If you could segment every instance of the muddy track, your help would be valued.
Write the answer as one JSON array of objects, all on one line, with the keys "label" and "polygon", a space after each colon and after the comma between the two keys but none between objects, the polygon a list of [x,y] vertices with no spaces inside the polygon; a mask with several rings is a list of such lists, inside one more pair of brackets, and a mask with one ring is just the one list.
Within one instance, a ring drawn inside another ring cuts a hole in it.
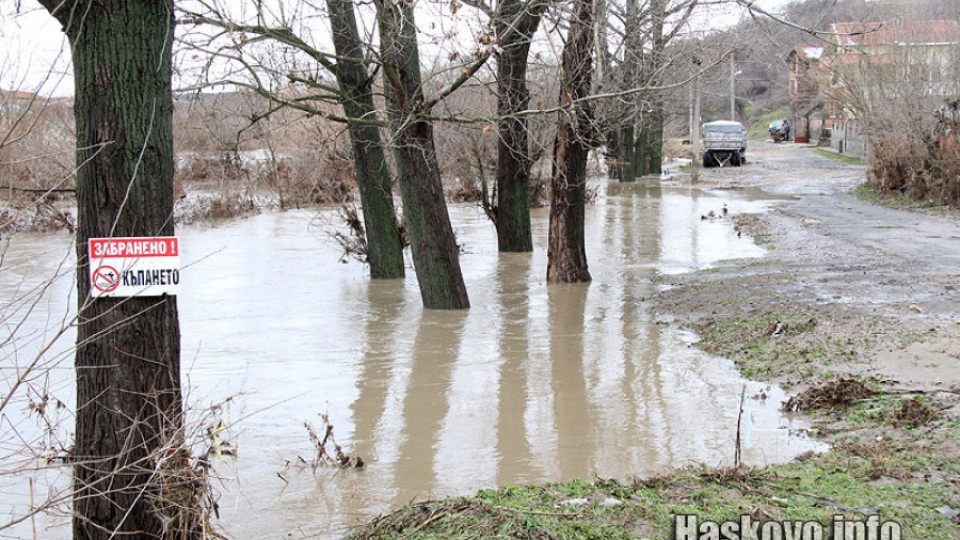
[{"label": "muddy track", "polygon": [[[851,191],[865,180],[866,169],[817,155],[810,147],[791,144],[751,143],[748,165],[740,168],[710,169],[701,172],[701,185],[729,189],[759,187],[783,197],[769,213],[755,217],[740,217],[741,228],[771,250],[762,260],[754,263],[735,262],[708,273],[667,277],[664,284],[670,289],[659,297],[659,310],[688,325],[703,327],[725,317],[760,318],[800,311],[818,317],[821,340],[852,345],[849,365],[819,366],[828,369],[878,377],[915,385],[953,387],[960,384],[960,302],[960,220],[956,214],[888,208],[858,199]],[[800,381],[775,377],[788,383]]]}]

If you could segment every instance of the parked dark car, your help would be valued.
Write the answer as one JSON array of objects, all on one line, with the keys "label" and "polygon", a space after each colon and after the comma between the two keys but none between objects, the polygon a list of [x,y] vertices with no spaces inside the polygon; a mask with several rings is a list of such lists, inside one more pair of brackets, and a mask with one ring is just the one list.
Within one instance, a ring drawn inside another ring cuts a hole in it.
[{"label": "parked dark car", "polygon": [[770,123],[768,127],[768,131],[774,143],[782,142],[786,140],[786,132],[784,128],[784,120],[775,120]]}]

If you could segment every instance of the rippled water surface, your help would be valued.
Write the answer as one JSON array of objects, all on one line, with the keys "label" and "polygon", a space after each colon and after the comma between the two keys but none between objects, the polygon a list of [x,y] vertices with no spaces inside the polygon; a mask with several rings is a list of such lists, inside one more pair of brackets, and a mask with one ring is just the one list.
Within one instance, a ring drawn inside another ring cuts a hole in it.
[{"label": "rippled water surface", "polygon": [[[208,405],[234,395],[223,416],[234,425],[222,436],[236,445],[239,458],[219,464],[222,526],[234,538],[339,537],[352,525],[416,498],[472,493],[482,487],[566,479],[647,475],[692,463],[732,463],[739,393],[745,384],[749,397],[764,389],[768,400],[747,400],[745,461],[754,464],[783,461],[818,445],[791,432],[792,422],[777,411],[783,391],[743,380],[729,361],[706,355],[691,347],[692,336],[654,319],[649,298],[658,291],[657,276],[706,267],[722,259],[760,256],[763,250],[735,233],[730,219],[707,215],[761,211],[765,203],[739,193],[642,184],[609,186],[587,212],[587,252],[594,281],[588,285],[546,286],[546,211],[534,211],[534,254],[497,254],[494,230],[477,207],[453,206],[450,211],[463,252],[461,260],[473,308],[464,312],[423,311],[412,270],[406,282],[371,282],[360,263],[339,264],[340,250],[329,237],[335,213],[303,211],[264,214],[211,227],[182,227],[183,289],[179,299],[188,400],[197,416]],[[3,300],[23,297],[5,312],[4,332],[17,338],[3,346],[4,377],[9,380],[12,365],[32,358],[71,314],[72,248],[66,235],[18,235],[10,242],[0,275]],[[319,414],[328,414],[343,449],[368,464],[361,470],[313,470],[299,462],[313,457],[304,421],[319,425]],[[75,334],[67,332],[44,357],[62,360],[46,385],[67,404],[73,403],[70,349]],[[6,515],[26,497],[22,479],[5,478]],[[62,261],[66,277],[55,282],[30,310],[28,301]],[[68,536],[55,518],[40,537]],[[16,443],[4,443],[4,453],[16,452]]]}]

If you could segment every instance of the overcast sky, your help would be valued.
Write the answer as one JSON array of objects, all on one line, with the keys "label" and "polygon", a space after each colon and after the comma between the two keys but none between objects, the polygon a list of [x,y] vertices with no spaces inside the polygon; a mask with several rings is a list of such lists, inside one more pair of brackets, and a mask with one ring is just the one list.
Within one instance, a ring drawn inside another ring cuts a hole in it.
[{"label": "overcast sky", "polygon": [[[16,7],[8,0],[0,0],[0,52],[0,89],[17,89],[49,95],[73,95],[73,82],[71,74],[69,48],[62,36],[59,24],[34,0],[21,0],[19,13],[11,13]],[[706,30],[730,25],[737,21],[741,12],[732,6],[714,5],[709,6],[693,23],[694,28]],[[790,0],[757,0],[757,5],[776,11],[782,8]],[[427,23],[418,14],[418,23],[424,27]],[[230,0],[240,2],[244,0]]]}]

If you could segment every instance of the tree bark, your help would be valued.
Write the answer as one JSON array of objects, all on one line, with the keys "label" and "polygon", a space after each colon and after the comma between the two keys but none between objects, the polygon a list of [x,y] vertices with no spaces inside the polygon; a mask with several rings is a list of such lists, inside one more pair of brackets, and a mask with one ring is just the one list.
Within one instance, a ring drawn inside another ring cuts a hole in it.
[{"label": "tree bark", "polygon": [[447,211],[436,153],[432,126],[424,117],[421,108],[424,103],[416,33],[411,3],[375,0],[381,43],[381,54],[387,89],[388,107],[394,130],[393,150],[396,158],[404,216],[409,233],[415,269],[424,306],[429,309],[465,309],[470,306],[459,262],[459,251]]},{"label": "tree bark", "polygon": [[75,92],[78,222],[77,238],[79,314],[76,359],[77,397],[75,447],[73,456],[74,490],[73,538],[77,539],[128,538],[192,537],[196,529],[189,520],[165,523],[157,501],[160,479],[182,456],[177,450],[183,440],[180,377],[180,337],[176,297],[89,298],[87,238],[126,236],[148,237],[173,235],[173,143],[172,138],[171,49],[174,33],[173,0],[90,1],[41,0],[42,4],[60,21],[71,43],[76,85]]},{"label": "tree bark", "polygon": [[[658,91],[654,91],[650,96],[650,110],[643,118],[641,135],[637,139],[635,157],[638,175],[660,174],[662,170],[663,125],[664,121],[663,100]],[[648,74],[646,78],[651,87],[660,86],[663,79],[661,71],[666,63],[666,46],[669,39],[664,33],[665,20],[668,15],[668,0],[651,0],[649,7],[650,13],[650,49],[644,64]]]},{"label": "tree bark", "polygon": [[390,178],[380,131],[376,124],[378,117],[371,91],[372,80],[362,62],[364,53],[358,33],[353,4],[350,0],[327,0],[334,45],[339,59],[335,73],[342,95],[344,114],[350,121],[348,128],[350,137],[366,232],[368,261],[372,279],[391,279],[404,277],[403,247],[397,223]]},{"label": "tree bark", "polygon": [[638,174],[638,169],[636,159],[636,143],[634,121],[631,116],[626,125],[620,130],[618,140],[620,144],[618,147],[618,156],[619,180],[623,182],[634,182]]},{"label": "tree bark", "polygon": [[551,185],[552,189],[549,230],[547,281],[553,283],[585,282],[591,280],[587,263],[584,232],[587,158],[592,136],[592,110],[589,102],[577,102],[591,92],[593,35],[592,26],[593,0],[574,0],[574,11],[562,57],[560,102],[569,106],[560,113],[554,147],[554,160]]},{"label": "tree bark", "polygon": [[[625,90],[633,88],[640,84],[641,74],[641,67],[644,55],[643,46],[643,32],[641,26],[643,18],[640,12],[639,0],[627,0],[626,11],[624,49],[621,73],[623,78],[621,87]],[[632,95],[626,98],[628,106],[623,117],[618,136],[618,174],[620,182],[632,182],[643,173],[639,166],[638,139],[636,127],[638,123],[638,97]]]},{"label": "tree bark", "polygon": [[532,163],[529,146],[527,117],[516,115],[528,107],[529,93],[526,82],[527,62],[531,39],[539,23],[545,3],[538,0],[505,0],[501,5],[496,24],[502,50],[497,57],[499,135],[497,149],[497,203],[495,223],[498,237],[498,248],[500,252],[529,252],[533,250],[530,216],[529,180]]}]

